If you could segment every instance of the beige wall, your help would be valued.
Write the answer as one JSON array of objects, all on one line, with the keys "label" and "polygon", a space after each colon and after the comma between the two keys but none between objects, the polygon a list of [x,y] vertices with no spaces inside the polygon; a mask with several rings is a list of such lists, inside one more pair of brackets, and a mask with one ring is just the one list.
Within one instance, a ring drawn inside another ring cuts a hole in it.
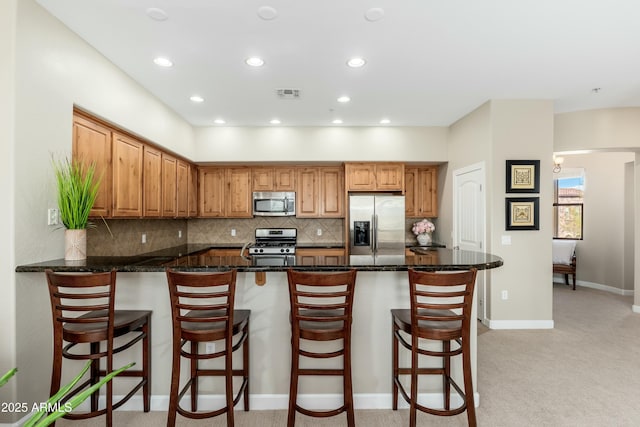
[{"label": "beige wall", "polygon": [[308,161],[317,162],[368,161],[445,162],[447,158],[447,141],[448,129],[444,127],[328,127],[269,128],[257,127],[210,127],[196,129],[197,155],[198,162],[225,162]]},{"label": "beige wall", "polygon": [[[587,284],[611,287],[625,290],[624,276],[625,220],[625,164],[634,160],[634,153],[603,152],[577,155],[565,155],[564,168],[585,168],[585,183],[584,220],[583,228],[585,238],[577,243],[578,260],[577,275],[578,280]],[[629,290],[634,289],[632,284]]]},{"label": "beige wall", "polygon": [[[0,312],[0,376],[16,365],[15,344],[15,323],[16,307],[14,303],[15,299],[14,246],[14,199],[15,195],[14,182],[14,140],[15,96],[13,84],[15,76],[15,41],[16,7],[17,0],[6,0],[0,3],[0,53],[3,63],[0,67],[0,193],[4,195],[8,208],[0,209],[0,260],[0,291],[3,303]],[[11,402],[18,384],[14,380],[0,389],[0,402]]]},{"label": "beige wall", "polygon": [[554,136],[554,151],[559,152],[595,149],[628,149],[635,150],[640,147],[640,108],[620,108],[591,110],[559,114],[555,117]]}]

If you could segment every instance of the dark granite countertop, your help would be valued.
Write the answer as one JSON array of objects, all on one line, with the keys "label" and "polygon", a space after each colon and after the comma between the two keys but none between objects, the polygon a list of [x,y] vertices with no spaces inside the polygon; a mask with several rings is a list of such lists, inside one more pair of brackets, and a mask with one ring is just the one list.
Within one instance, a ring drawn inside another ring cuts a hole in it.
[{"label": "dark granite countertop", "polygon": [[168,267],[186,271],[215,271],[236,268],[241,272],[285,271],[292,266],[298,270],[321,271],[341,271],[353,268],[363,271],[405,271],[409,268],[437,271],[446,270],[460,270],[474,267],[481,270],[495,268],[504,264],[500,257],[485,253],[439,248],[413,248],[414,255],[407,256],[401,255],[382,258],[374,262],[372,258],[353,256],[349,257],[321,256],[310,258],[297,257],[293,265],[256,265],[255,259],[236,256],[216,256],[208,255],[209,249],[219,249],[224,247],[207,244],[189,244],[135,256],[121,256],[89,257],[83,261],[70,262],[60,259],[18,266],[15,272],[41,272],[49,268],[56,271],[69,272],[109,271],[113,269],[122,272],[162,272]]}]

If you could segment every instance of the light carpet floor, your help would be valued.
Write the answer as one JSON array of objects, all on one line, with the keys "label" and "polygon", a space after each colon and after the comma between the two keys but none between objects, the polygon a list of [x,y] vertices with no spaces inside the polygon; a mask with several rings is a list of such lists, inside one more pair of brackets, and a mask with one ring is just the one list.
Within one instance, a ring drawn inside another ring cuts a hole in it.
[{"label": "light carpet floor", "polygon": [[[633,298],[581,287],[574,291],[561,284],[554,284],[554,314],[555,328],[551,330],[489,330],[479,325],[478,350],[478,387],[480,395],[480,405],[477,409],[478,424],[482,426],[499,427],[535,426],[563,427],[640,426],[640,314],[632,313]],[[408,425],[408,409],[396,411],[386,410],[356,410],[356,424],[363,427],[399,427]],[[281,427],[286,425],[286,410],[244,412],[235,410],[236,425],[240,427]],[[116,411],[114,415],[114,426],[166,426],[166,412],[141,413]],[[465,414],[446,418],[418,412],[418,426],[466,426]],[[316,419],[297,414],[297,426],[329,427],[346,425],[345,414],[327,419]],[[179,416],[177,426],[225,426],[225,416],[203,420],[188,420]],[[104,416],[96,419],[79,422],[59,421],[58,426],[96,427],[104,425]]]}]

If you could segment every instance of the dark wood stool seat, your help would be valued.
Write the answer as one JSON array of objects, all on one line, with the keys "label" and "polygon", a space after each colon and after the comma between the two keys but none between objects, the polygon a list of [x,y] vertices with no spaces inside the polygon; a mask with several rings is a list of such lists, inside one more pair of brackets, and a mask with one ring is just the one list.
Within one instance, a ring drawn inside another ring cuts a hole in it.
[{"label": "dark wood stool seat", "polygon": [[[193,419],[203,419],[227,413],[227,426],[234,426],[234,406],[244,397],[244,411],[249,411],[249,336],[250,310],[234,309],[236,270],[218,273],[183,273],[167,269],[167,275],[171,300],[173,333],[173,358],[170,397],[167,426],[175,426],[177,414]],[[199,411],[197,406],[198,392],[198,379],[207,376],[219,376],[225,378],[225,405],[217,410]],[[181,356],[190,360],[190,378],[180,390],[180,364]],[[203,369],[198,365],[199,360],[215,359],[223,356],[225,360],[223,369]],[[200,343],[224,341],[224,349],[211,353],[200,353],[198,347]],[[233,352],[243,347],[243,365],[241,369],[233,369],[232,358]],[[190,390],[191,410],[187,409],[180,405],[180,399]],[[237,393],[233,393],[233,376],[241,377],[242,381]],[[188,350],[184,345],[189,343]]]},{"label": "dark wood stool seat", "polygon": [[[466,411],[469,426],[476,426],[475,407],[472,380],[470,350],[470,324],[473,293],[477,270],[451,273],[440,273],[420,272],[410,269],[409,274],[411,309],[392,309],[392,356],[393,410],[397,410],[398,396],[399,392],[410,405],[410,427],[416,427],[416,410],[440,416],[453,416]],[[432,408],[418,403],[418,375],[441,375],[443,383],[443,409]],[[462,355],[463,384],[461,388],[451,376],[451,357]],[[441,367],[422,368],[418,366],[418,355],[436,357],[442,359]],[[400,344],[411,352],[411,367],[399,367],[399,348]],[[451,409],[451,386],[463,400],[460,406]],[[400,375],[411,375],[411,389],[408,394],[400,379]],[[424,340],[441,341],[440,349],[426,346]]]},{"label": "dark wood stool seat", "polygon": [[[289,289],[291,308],[292,340],[292,357],[288,420],[288,427],[294,427],[296,411],[311,417],[331,417],[346,411],[348,426],[355,427],[351,367],[351,331],[353,302],[356,274],[356,270],[336,273],[312,273],[296,271],[289,269],[288,274]],[[297,400],[298,380],[301,375],[341,376],[343,379],[344,403],[341,407],[330,410],[309,410],[298,405]],[[300,356],[316,359],[327,359],[341,356],[343,360],[343,367],[338,369],[320,368],[300,368]],[[317,350],[312,351],[301,348],[301,340],[318,341],[331,341],[342,340],[342,346],[336,350],[325,352]]]},{"label": "dark wood stool seat", "polygon": [[[84,419],[106,414],[106,425],[112,426],[112,411],[127,402],[136,392],[142,388],[144,412],[150,411],[151,362],[151,311],[141,310],[114,310],[116,272],[72,274],[55,273],[51,270],[46,270],[52,310],[54,337],[53,366],[50,394],[56,393],[60,387],[63,358],[74,360],[92,360],[90,371],[90,378],[76,387],[67,398],[96,383],[113,369],[113,355],[128,349],[142,340],[142,367],[137,370],[129,369],[119,374],[119,377],[141,377],[140,381],[133,386],[126,395],[117,402],[113,403],[112,380],[106,384],[106,406],[98,410],[99,390],[92,394],[90,411],[83,413],[69,413],[64,416],[69,419]],[[106,369],[99,368],[101,358],[106,358]],[[118,346],[114,347],[114,338],[128,337],[118,341]],[[83,344],[89,344],[89,351],[84,351]]]}]

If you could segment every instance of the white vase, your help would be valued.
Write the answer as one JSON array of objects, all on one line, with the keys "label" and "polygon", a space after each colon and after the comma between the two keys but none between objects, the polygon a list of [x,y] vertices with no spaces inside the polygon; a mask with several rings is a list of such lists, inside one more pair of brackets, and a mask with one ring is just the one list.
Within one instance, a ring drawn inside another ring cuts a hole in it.
[{"label": "white vase", "polygon": [[86,260],[86,229],[65,229],[65,261],[71,261]]},{"label": "white vase", "polygon": [[429,245],[432,241],[432,237],[430,233],[421,233],[416,236],[417,238],[418,244],[421,246],[425,246]]}]

